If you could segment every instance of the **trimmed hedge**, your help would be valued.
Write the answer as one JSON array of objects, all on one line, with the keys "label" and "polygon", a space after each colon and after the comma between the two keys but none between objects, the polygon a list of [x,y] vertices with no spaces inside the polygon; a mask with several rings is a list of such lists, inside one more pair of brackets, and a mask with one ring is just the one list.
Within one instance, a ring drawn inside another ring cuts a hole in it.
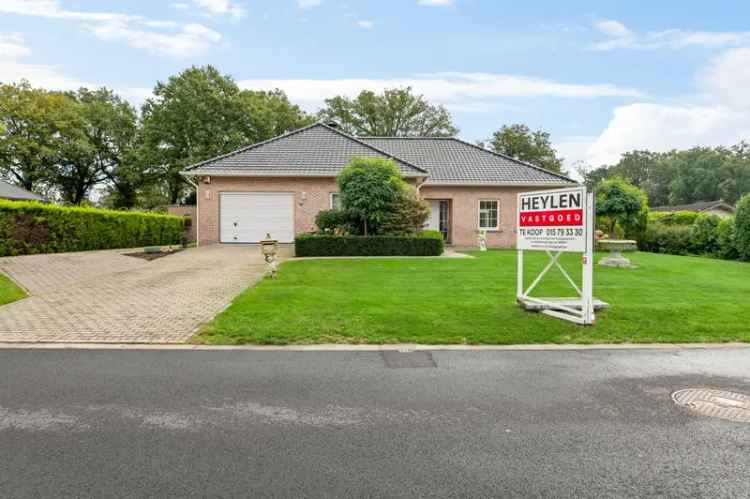
[{"label": "trimmed hedge", "polygon": [[427,231],[416,237],[396,236],[341,236],[319,235],[298,235],[295,240],[295,252],[298,257],[333,256],[438,256],[443,253],[444,245],[443,239],[439,232],[433,231]]},{"label": "trimmed hedge", "polygon": [[177,244],[181,242],[184,228],[184,218],[176,216],[142,212],[131,212],[79,207],[63,207],[35,202],[28,202],[0,200],[0,256],[139,247],[143,246]]},{"label": "trimmed hedge", "polygon": [[655,211],[650,211],[648,215],[648,223],[659,223],[665,225],[691,225],[697,220],[695,219],[701,214],[697,212],[687,211],[661,212]]},{"label": "trimmed hedge", "polygon": [[717,257],[727,259],[738,259],[738,251],[735,234],[735,222],[734,218],[721,219],[715,215],[705,214],[699,214],[691,225],[654,223],[649,224],[646,230],[638,240],[639,249],[650,252],[683,255],[691,254]]}]

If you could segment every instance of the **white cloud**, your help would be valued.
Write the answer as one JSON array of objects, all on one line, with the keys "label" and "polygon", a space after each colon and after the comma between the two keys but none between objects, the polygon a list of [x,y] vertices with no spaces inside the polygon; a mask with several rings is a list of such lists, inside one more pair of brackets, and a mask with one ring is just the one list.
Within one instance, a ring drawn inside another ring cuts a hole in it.
[{"label": "white cloud", "polygon": [[747,90],[750,86],[750,48],[729,49],[711,61],[708,69],[699,74],[697,80],[698,86],[696,96],[679,103],[636,103],[615,108],[613,116],[605,130],[593,142],[586,152],[586,160],[593,166],[615,163],[624,152],[635,149],[648,149],[656,151],[665,151],[675,148],[687,148],[695,146],[707,146],[730,145],[750,138],[750,97]]},{"label": "white cloud", "polygon": [[715,96],[725,105],[750,111],[750,48],[739,48],[728,50],[714,59],[706,71],[699,76],[699,83],[705,91]]},{"label": "white cloud", "polygon": [[418,0],[418,5],[427,6],[437,6],[439,7],[450,6],[454,4],[454,0]]},{"label": "white cloud", "polygon": [[201,9],[210,15],[227,15],[237,19],[245,17],[247,13],[243,6],[230,0],[193,0],[193,4],[198,8]]},{"label": "white cloud", "polygon": [[322,105],[324,100],[337,95],[356,96],[360,91],[367,89],[378,92],[386,88],[411,86],[416,93],[422,94],[431,101],[441,104],[453,110],[490,111],[499,98],[516,97],[552,97],[575,98],[620,97],[643,97],[639,90],[607,84],[596,84],[592,85],[563,83],[551,80],[512,75],[477,73],[446,73],[421,74],[402,78],[380,79],[341,79],[319,80],[307,79],[243,80],[238,83],[244,88],[260,89],[277,88],[283,89],[293,101],[299,102],[308,109],[314,109]]},{"label": "white cloud", "polygon": [[618,21],[614,20],[606,20],[595,23],[595,27],[601,32],[606,35],[614,37],[620,37],[631,36],[632,32],[622,23]]},{"label": "white cloud", "polygon": [[132,47],[146,50],[152,53],[182,57],[205,53],[221,41],[222,37],[220,33],[198,24],[182,24],[171,21],[157,21],[134,15],[106,12],[83,12],[63,9],[57,0],[1,0],[0,5],[0,12],[13,14],[75,21],[80,23],[82,27],[102,40],[123,41]]},{"label": "white cloud", "polygon": [[171,4],[171,7],[178,10],[187,10],[191,7],[188,3],[182,2],[176,2]]},{"label": "white cloud", "polygon": [[297,0],[297,4],[299,8],[304,9],[306,9],[320,6],[322,4],[322,0]]},{"label": "white cloud", "polygon": [[85,28],[99,38],[104,40],[125,41],[129,46],[148,51],[155,54],[162,54],[180,57],[189,56],[198,53],[205,53],[209,48],[223,39],[221,34],[200,24],[184,24],[177,30],[168,34],[138,29],[124,23],[110,22],[112,23],[94,24],[85,25]]},{"label": "white cloud", "polygon": [[365,20],[360,20],[355,23],[358,27],[365,29],[371,29],[375,26],[373,21]]},{"label": "white cloud", "polygon": [[676,148],[687,148],[700,145],[713,146],[737,143],[750,132],[750,124],[744,118],[744,113],[724,106],[685,106],[639,103],[615,108],[613,117],[604,132],[596,139],[587,152],[588,163],[595,166],[616,163],[623,153],[635,149],[647,149],[655,151],[664,151]]},{"label": "white cloud", "polygon": [[9,35],[5,36],[0,36],[0,60],[12,60],[24,57],[31,53],[29,48],[25,44],[22,37],[19,35]]},{"label": "white cloud", "polygon": [[57,68],[51,66],[30,64],[23,62],[24,58],[28,57],[32,52],[20,35],[0,36],[0,82],[7,83],[15,83],[25,79],[35,86],[58,90],[73,90],[88,84],[77,79],[66,76]]},{"label": "white cloud", "polygon": [[614,20],[605,20],[594,23],[594,27],[608,38],[595,43],[590,47],[594,50],[605,51],[620,49],[647,50],[666,49],[676,50],[691,47],[718,47],[739,46],[750,42],[750,32],[715,32],[672,29],[642,33],[637,33],[627,28],[622,22]]},{"label": "white cloud", "polygon": [[[24,61],[32,52],[23,39],[17,35],[10,35],[4,36],[0,35],[0,83],[16,83],[26,79],[32,86],[52,90],[76,90],[81,87],[98,88],[103,84],[83,80],[64,74],[61,69],[53,66],[38,64],[31,64]],[[113,89],[121,96],[137,106],[143,103],[145,99],[153,95],[152,90],[148,88],[127,87]],[[12,50],[3,50],[9,46],[12,46]]]}]

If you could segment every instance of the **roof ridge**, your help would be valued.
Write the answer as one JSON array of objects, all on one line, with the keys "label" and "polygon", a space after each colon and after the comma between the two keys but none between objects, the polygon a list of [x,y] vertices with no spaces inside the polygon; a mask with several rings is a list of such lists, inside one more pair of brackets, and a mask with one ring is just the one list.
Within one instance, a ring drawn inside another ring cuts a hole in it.
[{"label": "roof ridge", "polygon": [[322,121],[317,124],[327,129],[335,132],[360,144],[384,155],[389,158],[397,160],[423,173],[429,174],[429,171],[397,156],[367,143],[356,136],[350,135],[334,127],[328,125]]},{"label": "roof ridge", "polygon": [[334,132],[363,146],[375,151],[390,159],[394,159],[422,173],[429,174],[429,171],[401,158],[378,148],[344,132],[328,125],[320,120],[309,125],[293,130],[284,133],[266,140],[245,146],[230,152],[207,159],[189,166],[181,171],[185,172],[193,170],[210,163],[242,153],[294,135],[308,130],[318,126],[330,131]]},{"label": "roof ridge", "polygon": [[357,137],[364,140],[371,139],[377,139],[410,140],[450,140],[455,138],[453,137],[426,136],[421,136],[417,137],[413,136],[406,137],[394,136],[359,136]]}]

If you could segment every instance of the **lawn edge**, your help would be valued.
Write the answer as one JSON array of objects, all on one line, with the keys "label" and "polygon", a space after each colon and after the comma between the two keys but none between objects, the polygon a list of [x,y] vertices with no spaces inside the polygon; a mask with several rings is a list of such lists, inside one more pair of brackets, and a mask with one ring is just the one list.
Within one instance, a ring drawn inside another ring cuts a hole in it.
[{"label": "lawn edge", "polygon": [[294,352],[317,351],[391,351],[395,350],[410,351],[422,350],[439,351],[562,351],[585,350],[654,350],[663,349],[676,350],[750,348],[750,343],[733,342],[721,343],[672,343],[582,344],[529,344],[507,345],[435,345],[398,343],[400,344],[322,344],[300,345],[221,345],[175,344],[113,343],[56,343],[10,342],[0,342],[0,349],[47,349],[51,350],[68,349],[95,350],[99,349],[120,350],[152,350],[219,351],[233,350],[242,351],[285,351]]}]

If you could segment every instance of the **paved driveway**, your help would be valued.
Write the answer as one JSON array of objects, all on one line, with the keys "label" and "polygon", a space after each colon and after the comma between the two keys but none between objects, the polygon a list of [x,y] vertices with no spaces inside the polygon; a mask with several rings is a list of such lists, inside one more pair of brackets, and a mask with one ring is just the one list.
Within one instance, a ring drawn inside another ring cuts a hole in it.
[{"label": "paved driveway", "polygon": [[99,251],[0,258],[0,269],[27,289],[30,295],[25,299],[0,307],[0,342],[146,342],[173,343],[186,341],[200,324],[211,319],[241,291],[261,278],[265,266],[256,246],[217,246],[191,249],[150,262],[121,254],[135,250]]}]

